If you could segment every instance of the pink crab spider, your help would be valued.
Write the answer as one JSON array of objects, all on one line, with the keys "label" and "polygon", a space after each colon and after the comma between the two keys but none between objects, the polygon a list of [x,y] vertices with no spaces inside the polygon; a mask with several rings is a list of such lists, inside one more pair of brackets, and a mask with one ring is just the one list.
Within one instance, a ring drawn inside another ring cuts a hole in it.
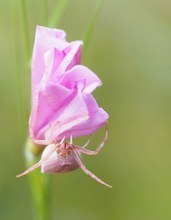
[{"label": "pink crab spider", "polygon": [[40,145],[47,145],[47,146],[43,152],[42,156],[39,162],[35,164],[31,167],[22,173],[16,176],[19,177],[23,176],[31,172],[35,169],[41,166],[41,172],[44,173],[65,173],[76,169],[80,167],[84,172],[98,182],[110,188],[112,187],[100,179],[90,171],[85,166],[82,161],[81,153],[83,153],[89,155],[96,155],[100,152],[104,145],[108,137],[108,128],[106,123],[106,132],[105,136],[100,144],[96,149],[95,151],[90,150],[86,148],[90,141],[90,137],[88,140],[86,144],[81,147],[74,144],[73,145],[72,135],[70,138],[70,142],[64,142],[65,140],[65,136],[59,143],[58,141],[50,140],[33,140],[34,143]]}]

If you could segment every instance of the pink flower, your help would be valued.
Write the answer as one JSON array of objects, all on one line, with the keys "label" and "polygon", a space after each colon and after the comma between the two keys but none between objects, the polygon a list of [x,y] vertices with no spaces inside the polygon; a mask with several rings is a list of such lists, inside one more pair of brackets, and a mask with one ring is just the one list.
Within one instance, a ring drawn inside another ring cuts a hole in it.
[{"label": "pink flower", "polygon": [[38,26],[36,32],[35,43],[33,52],[32,69],[32,111],[30,117],[30,132],[34,139],[46,139],[46,135],[52,125],[54,128],[51,134],[51,139],[56,140],[61,140],[65,135],[65,138],[70,138],[71,134],[74,137],[82,136],[91,134],[104,125],[108,118],[108,114],[101,108],[97,104],[91,93],[96,87],[101,85],[100,79],[88,68],[80,64],[82,41],[75,41],[68,43],[65,39],[66,35],[64,31],[55,29],[50,29]]},{"label": "pink flower", "polygon": [[[81,58],[81,53],[82,41],[75,41],[70,43],[66,42],[65,36],[66,36],[65,32],[61,30],[44,28],[45,27],[37,27],[35,42],[33,53],[32,68],[32,110],[29,121],[30,135],[35,144],[46,146],[41,157],[40,161],[24,172],[17,176],[19,177],[25,175],[37,168],[41,166],[42,173],[63,173],[80,168],[88,175],[105,186],[112,187],[101,180],[86,168],[82,161],[81,154],[96,155],[103,147],[108,135],[107,123],[108,115],[103,109],[99,107],[91,93],[93,92],[96,87],[101,85],[100,79],[88,68],[80,64]],[[82,147],[73,144],[72,138],[80,136],[89,135],[93,133],[104,125],[106,125],[106,134],[103,140],[96,150],[92,151],[84,148],[88,145],[89,141]],[[70,137],[70,141],[64,141]]]}]

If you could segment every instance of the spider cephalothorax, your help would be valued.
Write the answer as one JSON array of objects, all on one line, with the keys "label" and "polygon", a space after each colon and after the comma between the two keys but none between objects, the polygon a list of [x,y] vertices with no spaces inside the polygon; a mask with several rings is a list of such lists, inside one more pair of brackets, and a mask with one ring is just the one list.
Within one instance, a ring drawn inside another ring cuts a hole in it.
[{"label": "spider cephalothorax", "polygon": [[65,141],[65,137],[59,142],[57,142],[53,140],[44,140],[46,141],[34,140],[35,145],[36,144],[42,144],[47,145],[44,150],[40,161],[21,174],[17,175],[17,177],[20,177],[29,173],[35,169],[41,166],[41,172],[44,173],[65,173],[76,169],[80,167],[85,173],[94,179],[98,182],[108,187],[112,187],[111,186],[101,180],[87,169],[83,163],[82,161],[81,154],[82,153],[90,155],[95,155],[99,153],[108,137],[108,132],[107,123],[106,126],[106,134],[103,140],[99,146],[97,147],[95,151],[93,151],[86,149],[86,147],[89,143],[89,139],[85,145],[81,147],[73,144],[72,137],[71,135],[70,142],[63,142]]},{"label": "spider cephalothorax", "polygon": [[73,153],[74,148],[74,144],[68,143],[69,142],[65,142],[59,146],[56,150],[56,151],[59,155],[60,156],[65,157],[65,158],[71,154]]}]

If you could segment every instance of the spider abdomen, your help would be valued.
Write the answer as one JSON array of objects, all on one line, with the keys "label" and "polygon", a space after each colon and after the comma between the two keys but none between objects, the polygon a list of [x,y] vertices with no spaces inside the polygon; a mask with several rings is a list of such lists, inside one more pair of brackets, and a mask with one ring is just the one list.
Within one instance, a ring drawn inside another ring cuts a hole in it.
[{"label": "spider abdomen", "polygon": [[[79,166],[74,156],[73,152],[72,151],[69,155],[63,156],[62,156],[56,151],[54,151],[48,158],[45,163],[44,162],[41,166],[41,172],[44,173],[65,173],[76,169],[80,167]],[[55,147],[52,145],[50,145],[46,147],[42,155],[42,160],[44,160],[49,153]]]}]

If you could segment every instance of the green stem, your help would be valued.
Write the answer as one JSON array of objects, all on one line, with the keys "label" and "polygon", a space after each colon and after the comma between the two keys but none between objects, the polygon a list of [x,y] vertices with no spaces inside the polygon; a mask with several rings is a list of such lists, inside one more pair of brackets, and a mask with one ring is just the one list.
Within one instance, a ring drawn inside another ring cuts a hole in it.
[{"label": "green stem", "polygon": [[41,8],[42,21],[44,25],[47,25],[48,23],[48,7],[47,0],[41,0],[41,5],[40,10]]},{"label": "green stem", "polygon": [[25,0],[20,0],[20,5],[21,21],[22,27],[24,38],[25,50],[26,56],[26,58],[29,62],[30,58],[30,44],[29,37],[28,26],[27,17],[25,4]]},{"label": "green stem", "polygon": [[65,10],[66,7],[69,2],[69,0],[60,0],[57,4],[55,8],[54,7],[54,12],[53,12],[49,23],[49,27],[53,28],[56,27],[62,15]]},{"label": "green stem", "polygon": [[21,42],[21,40],[19,35],[19,31],[18,22],[19,24],[18,9],[17,4],[15,4],[14,17],[13,21],[14,33],[15,41],[14,47],[15,61],[15,73],[16,77],[15,78],[16,82],[16,86],[17,96],[16,95],[17,101],[18,112],[19,118],[18,116],[19,123],[21,126],[22,132],[24,129],[24,123],[22,122],[25,122],[24,108],[23,97],[23,78],[24,78],[22,74],[21,73],[20,57],[20,53],[19,46],[20,46],[19,42]]},{"label": "green stem", "polygon": [[88,45],[92,35],[96,22],[101,10],[105,0],[97,0],[92,17],[91,17],[86,30],[84,35],[83,38],[84,45],[83,50],[83,56],[84,56],[88,47]]},{"label": "green stem", "polygon": [[[50,218],[50,189],[49,185],[50,183],[50,179],[48,175],[42,174],[41,173],[39,169],[37,169],[28,175],[32,192],[33,202],[34,200],[35,214],[35,220],[49,220]],[[35,151],[37,149],[35,145],[29,140],[28,140],[26,144],[25,153],[25,158],[27,167],[31,167],[34,164],[38,162],[40,158],[39,157]]]}]

